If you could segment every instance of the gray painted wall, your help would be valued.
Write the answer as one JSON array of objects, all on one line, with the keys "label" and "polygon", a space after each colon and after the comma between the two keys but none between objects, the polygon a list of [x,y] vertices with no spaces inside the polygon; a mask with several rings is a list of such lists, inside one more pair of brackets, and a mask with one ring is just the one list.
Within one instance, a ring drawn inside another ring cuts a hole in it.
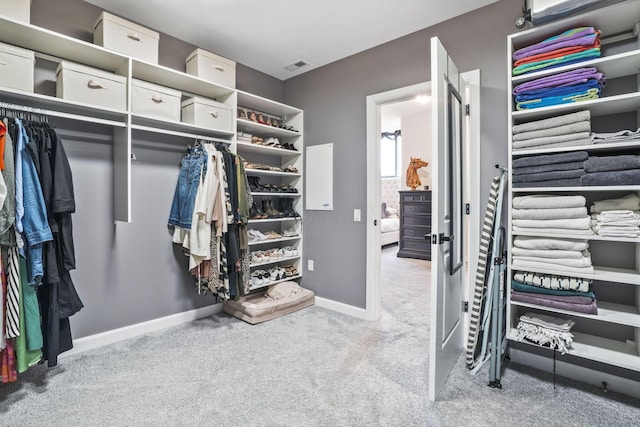
[{"label": "gray painted wall", "polygon": [[360,53],[285,81],[285,102],[305,110],[305,145],[313,145],[334,142],[334,212],[305,211],[304,257],[315,260],[314,272],[305,271],[304,286],[313,290],[321,297],[364,308],[366,299],[365,268],[366,224],[353,222],[353,208],[366,209],[366,96],[430,80],[430,38],[437,35],[462,71],[481,69],[481,172],[482,206],[473,207],[483,212],[486,206],[489,184],[495,173],[494,164],[507,162],[507,126],[506,81],[507,75],[506,36],[516,31],[514,20],[520,13],[522,2],[518,0],[503,0],[489,6]]},{"label": "gray painted wall", "polygon": [[[179,171],[179,164],[183,149],[189,141],[180,140],[176,150],[140,148],[144,138],[153,142],[176,142],[154,135],[135,134],[133,151],[140,162],[132,164],[132,224],[120,223],[113,225],[112,143],[111,128],[57,120],[51,120],[61,133],[73,172],[77,209],[74,219],[74,233],[78,268],[71,274],[86,308],[70,319],[75,338],[86,336],[213,304],[212,296],[197,295],[192,279],[186,272],[186,259],[171,243],[171,237],[166,223]],[[31,23],[74,37],[91,42],[93,25],[102,10],[81,0],[34,0],[31,9]],[[283,101],[283,82],[238,63],[237,88],[279,101]],[[181,71],[185,71],[185,59],[195,46],[161,33],[159,59],[160,64]]]}]

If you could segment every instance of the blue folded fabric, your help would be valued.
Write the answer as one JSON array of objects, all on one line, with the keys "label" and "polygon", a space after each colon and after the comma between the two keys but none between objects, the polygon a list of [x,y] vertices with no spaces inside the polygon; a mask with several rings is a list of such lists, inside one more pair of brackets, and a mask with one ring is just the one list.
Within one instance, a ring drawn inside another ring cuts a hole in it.
[{"label": "blue folded fabric", "polygon": [[587,292],[583,292],[567,290],[555,290],[536,286],[530,285],[514,280],[512,280],[512,289],[519,292],[525,292],[561,296],[585,296],[594,299],[596,298],[595,294],[591,291]]},{"label": "blue folded fabric", "polygon": [[597,99],[600,97],[600,89],[592,88],[585,92],[562,96],[552,96],[536,99],[519,102],[515,105],[517,110],[533,109],[551,106]]},{"label": "blue folded fabric", "polygon": [[583,162],[589,158],[588,152],[584,151],[576,151],[574,152],[570,152],[553,154],[537,155],[517,158],[513,160],[512,165],[513,168],[528,167],[561,163],[578,162]]},{"label": "blue folded fabric", "polygon": [[596,172],[603,172],[636,169],[640,169],[640,155],[618,155],[614,156],[592,156],[584,162],[584,170],[589,173]]},{"label": "blue folded fabric", "polygon": [[582,93],[594,88],[600,90],[602,87],[601,83],[595,79],[588,79],[587,82],[574,85],[546,88],[527,91],[519,93],[515,97],[516,102],[521,102],[534,99],[558,96],[570,96],[576,94]]},{"label": "blue folded fabric", "polygon": [[631,170],[626,170],[602,172],[587,173],[580,178],[581,185],[588,186],[598,186],[635,185],[640,185],[640,169],[633,169]]},{"label": "blue folded fabric", "polygon": [[547,59],[540,61],[523,64],[513,68],[512,72],[514,76],[521,75],[545,69],[545,70],[590,60],[601,56],[600,48],[593,48],[579,53],[568,55],[562,60],[557,58]]}]

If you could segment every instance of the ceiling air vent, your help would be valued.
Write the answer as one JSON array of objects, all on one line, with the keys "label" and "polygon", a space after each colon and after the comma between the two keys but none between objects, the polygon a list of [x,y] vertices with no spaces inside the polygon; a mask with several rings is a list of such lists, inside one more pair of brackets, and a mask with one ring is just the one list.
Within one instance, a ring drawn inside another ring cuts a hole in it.
[{"label": "ceiling air vent", "polygon": [[286,70],[290,71],[294,71],[304,66],[308,65],[309,64],[303,61],[299,61],[284,67]]}]

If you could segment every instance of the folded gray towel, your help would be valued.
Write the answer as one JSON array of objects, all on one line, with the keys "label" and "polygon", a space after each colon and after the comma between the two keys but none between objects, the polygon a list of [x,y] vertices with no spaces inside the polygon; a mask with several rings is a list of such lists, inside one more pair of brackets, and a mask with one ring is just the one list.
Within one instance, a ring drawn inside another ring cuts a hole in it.
[{"label": "folded gray towel", "polygon": [[564,179],[579,178],[585,174],[585,171],[582,169],[576,169],[574,170],[570,170],[552,171],[540,173],[536,173],[519,175],[515,175],[511,178],[513,183],[527,183]]},{"label": "folded gray towel", "polygon": [[588,156],[588,152],[584,151],[577,151],[573,152],[561,153],[545,155],[540,155],[524,157],[513,160],[512,166],[513,168],[520,167],[526,167],[552,164],[574,162],[587,160]]},{"label": "folded gray towel", "polygon": [[519,124],[513,126],[513,134],[544,129],[551,128],[587,120],[590,120],[590,111],[588,110],[578,112],[536,121]]},{"label": "folded gray towel", "polygon": [[589,173],[594,172],[599,172],[614,171],[634,169],[640,169],[640,156],[636,155],[618,155],[614,156],[597,156],[589,157],[584,163],[584,170]]},{"label": "folded gray towel", "polygon": [[554,149],[556,148],[573,147],[589,146],[593,145],[593,141],[589,138],[581,139],[555,143],[545,144],[540,146],[520,148],[514,148],[513,153],[518,154],[519,152],[523,152],[523,154],[526,154],[526,150],[529,150],[537,148]]},{"label": "folded gray towel", "polygon": [[581,145],[585,139],[587,143],[583,145],[590,145],[593,143],[590,137],[590,132],[581,132],[573,134],[545,137],[516,141],[513,142],[513,147],[517,149],[542,146],[546,147],[553,144],[572,142],[577,145],[579,140]]},{"label": "folded gray towel", "polygon": [[513,141],[520,141],[545,137],[568,135],[584,132],[591,133],[591,125],[590,121],[584,121],[565,125],[533,131],[519,133],[513,135]]},{"label": "folded gray towel", "polygon": [[[544,181],[535,182],[513,183],[513,187],[521,188],[526,187],[574,187],[582,185],[581,180],[585,175],[579,178],[565,179],[560,179]],[[599,184],[592,184],[595,185],[601,185]]]},{"label": "folded gray towel", "polygon": [[576,162],[564,163],[545,165],[526,167],[516,168],[512,168],[513,175],[518,175],[538,173],[556,171],[582,169],[584,162],[580,161],[581,162]]},{"label": "folded gray towel", "polygon": [[598,186],[600,185],[605,186],[628,185],[640,185],[640,169],[633,169],[629,170],[587,173],[580,178],[581,185],[588,186]]}]

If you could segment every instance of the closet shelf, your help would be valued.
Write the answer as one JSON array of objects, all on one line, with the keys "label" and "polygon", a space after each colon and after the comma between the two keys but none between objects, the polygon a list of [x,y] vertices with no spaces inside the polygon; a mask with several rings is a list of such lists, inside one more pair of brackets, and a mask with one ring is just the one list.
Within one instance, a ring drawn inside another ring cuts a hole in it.
[{"label": "closet shelf", "polygon": [[588,192],[609,192],[613,190],[620,191],[640,191],[640,186],[636,185],[631,185],[629,186],[616,186],[613,188],[609,186],[591,186],[569,187],[524,187],[512,188],[512,193],[550,192],[581,192],[579,193]]},{"label": "closet shelf", "polygon": [[[634,341],[629,341],[623,342],[572,331],[574,338],[572,347],[567,354],[576,356],[595,361],[636,371],[640,371],[640,360],[638,350]],[[530,342],[522,340],[518,340],[515,335],[516,331],[514,327],[508,339],[518,342],[542,348],[546,348]]]},{"label": "closet shelf", "polygon": [[544,237],[567,239],[577,240],[592,241],[605,241],[625,243],[640,243],[640,238],[632,238],[612,237],[600,236],[595,234],[591,236],[577,236],[574,234],[568,233],[564,234],[560,233],[545,233],[523,232],[512,232],[511,234],[514,236],[521,236]]},{"label": "closet shelf", "polygon": [[259,289],[268,287],[278,283],[299,279],[303,276],[299,275],[296,275],[298,276],[285,277],[287,278],[281,280],[269,282],[269,283],[257,286],[251,286],[251,290]]},{"label": "closet shelf", "polygon": [[[596,266],[594,265],[594,274],[576,273],[570,273],[571,277],[583,278],[607,282],[621,283],[640,286],[640,276],[638,272],[632,269],[626,269],[610,267]],[[563,267],[558,265],[559,269],[545,269],[518,267],[511,266],[511,271],[523,271],[536,272],[546,274],[553,274],[566,276],[567,272],[561,268]]]},{"label": "closet shelf", "polygon": [[267,125],[253,122],[248,120],[237,118],[237,126],[239,131],[247,132],[264,138],[269,137],[299,137],[302,133],[288,130]]},{"label": "closet shelf", "polygon": [[49,96],[45,95],[6,88],[0,88],[0,96],[3,102],[12,103],[27,106],[44,110],[43,114],[53,117],[59,117],[73,120],[90,122],[108,125],[116,127],[126,127],[127,114],[125,111],[110,109]]},{"label": "closet shelf", "polygon": [[597,315],[581,313],[533,304],[515,301],[510,302],[512,305],[526,307],[541,310],[564,314],[570,316],[574,316],[586,318],[604,322],[613,323],[635,327],[640,327],[640,314],[637,307],[626,305],[597,300],[598,311]]},{"label": "closet shelf", "polygon": [[299,240],[301,238],[298,234],[298,236],[280,238],[278,239],[271,239],[255,241],[251,241],[249,242],[249,246],[255,246],[273,243],[284,242]]},{"label": "closet shelf", "polygon": [[600,72],[602,72],[607,79],[612,79],[633,74],[637,72],[640,61],[640,49],[609,56],[601,57],[593,60],[576,63],[554,68],[547,69],[540,71],[512,77],[512,81],[514,86],[521,83],[551,75],[568,71],[579,68],[590,67],[595,67]]},{"label": "closet shelf", "polygon": [[38,52],[45,53],[51,56],[61,58],[102,69],[112,71],[119,71],[125,76],[128,57],[87,42],[80,40],[30,24],[13,20],[7,17],[0,16],[0,38],[3,42]]},{"label": "closet shelf", "polygon": [[541,119],[555,115],[561,115],[583,110],[587,109],[591,111],[592,116],[610,115],[627,112],[640,109],[640,92],[632,92],[619,95],[605,97],[593,100],[577,102],[533,109],[532,110],[512,111],[513,124],[519,124],[525,122]]},{"label": "closet shelf", "polygon": [[237,146],[239,152],[243,152],[258,153],[268,155],[284,157],[287,156],[300,156],[302,152],[282,148],[278,148],[255,144],[238,141]]},{"label": "closet shelf", "polygon": [[636,150],[640,149],[640,140],[639,142],[627,143],[613,143],[595,144],[576,146],[557,148],[551,148],[543,149],[545,148],[525,150],[514,150],[512,153],[514,157],[538,154],[556,153],[560,152],[583,151],[595,152],[618,151],[622,149],[629,150]]},{"label": "closet shelf", "polygon": [[283,262],[293,261],[297,260],[301,258],[300,256],[295,256],[291,257],[283,257],[276,260],[271,260],[260,263],[252,263],[250,264],[250,268],[255,268],[263,266],[277,264]]},{"label": "closet shelf", "polygon": [[[132,129],[178,136],[183,136],[188,138],[211,137],[218,137],[224,139],[230,139],[234,136],[234,132],[222,130],[213,129],[182,122],[173,122],[166,120],[161,120],[146,116],[133,114],[131,115],[132,125]],[[225,141],[229,143],[232,141]]]},{"label": "closet shelf", "polygon": [[239,90],[238,91],[238,106],[254,110],[265,113],[274,114],[281,116],[288,116],[302,113],[302,110],[291,106],[286,105],[276,101],[271,100]]},{"label": "closet shelf", "polygon": [[246,173],[249,175],[258,175],[271,176],[290,177],[297,178],[295,177],[300,177],[302,175],[299,173],[295,173],[275,171],[256,169],[245,169]]}]

